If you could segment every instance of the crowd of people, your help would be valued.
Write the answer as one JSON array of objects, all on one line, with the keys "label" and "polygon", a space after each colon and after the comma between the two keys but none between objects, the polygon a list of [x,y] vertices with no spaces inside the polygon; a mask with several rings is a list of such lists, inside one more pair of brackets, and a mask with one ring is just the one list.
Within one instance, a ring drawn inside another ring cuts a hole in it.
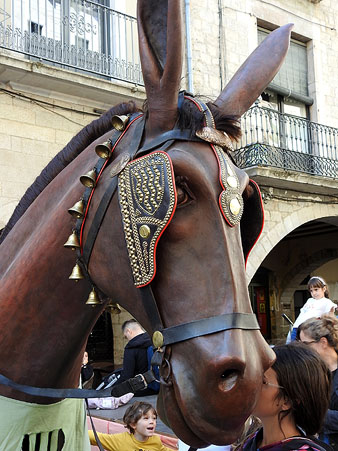
[{"label": "crowd of people", "polygon": [[[261,393],[253,413],[245,425],[243,435],[233,445],[221,447],[214,446],[209,449],[253,451],[257,450],[266,451],[297,450],[322,451],[338,450],[338,320],[335,314],[336,305],[330,300],[326,282],[319,275],[309,279],[308,288],[311,295],[302,309],[294,324],[290,343],[273,347],[277,358],[273,365],[264,373]],[[99,439],[106,450],[133,450],[166,451],[170,449],[163,445],[158,436],[154,435],[156,426],[157,412],[151,404],[143,402],[135,402],[126,410],[123,420],[127,431],[121,434],[98,434]],[[122,327],[122,331],[128,342],[125,348],[123,368],[121,375],[121,381],[145,371],[147,366],[146,349],[151,344],[149,337],[135,320],[129,320]],[[90,442],[96,445],[96,438],[93,432],[89,431]],[[180,450],[196,451],[180,442]]]}]

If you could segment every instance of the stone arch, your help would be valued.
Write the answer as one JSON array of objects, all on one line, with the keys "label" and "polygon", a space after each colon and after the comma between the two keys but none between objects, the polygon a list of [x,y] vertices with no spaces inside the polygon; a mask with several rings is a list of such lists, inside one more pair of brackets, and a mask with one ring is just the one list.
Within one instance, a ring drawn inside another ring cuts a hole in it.
[{"label": "stone arch", "polygon": [[288,234],[298,227],[310,221],[332,217],[338,217],[338,209],[337,205],[317,204],[308,206],[295,210],[272,228],[269,225],[269,220],[266,220],[262,234],[249,256],[246,270],[248,284],[262,263],[265,258],[278,243]]}]

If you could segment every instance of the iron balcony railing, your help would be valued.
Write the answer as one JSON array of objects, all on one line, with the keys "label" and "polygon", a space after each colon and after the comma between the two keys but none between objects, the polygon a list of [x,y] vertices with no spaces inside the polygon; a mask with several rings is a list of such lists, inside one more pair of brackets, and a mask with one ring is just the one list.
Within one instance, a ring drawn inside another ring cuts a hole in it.
[{"label": "iron balcony railing", "polygon": [[143,84],[139,58],[136,18],[129,15],[118,12],[105,5],[109,2],[105,0],[92,1],[88,0],[1,0],[0,5],[0,47],[21,53],[31,58],[37,58],[41,61],[53,63],[59,67],[71,68],[75,70],[105,77],[123,80],[137,84]]},{"label": "iron balcony railing", "polygon": [[241,121],[242,137],[233,156],[240,167],[245,168],[256,166],[268,166],[307,173],[313,175],[317,175],[334,178],[338,178],[338,129],[315,123],[300,117],[280,113],[274,110],[255,105],[243,115]]}]

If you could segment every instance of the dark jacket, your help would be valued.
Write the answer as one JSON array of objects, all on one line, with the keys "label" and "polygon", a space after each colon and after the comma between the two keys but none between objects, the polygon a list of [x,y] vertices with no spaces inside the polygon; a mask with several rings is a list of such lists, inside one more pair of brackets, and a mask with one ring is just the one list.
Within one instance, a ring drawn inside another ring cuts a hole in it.
[{"label": "dark jacket", "polygon": [[334,449],[338,451],[338,369],[331,374],[333,375],[331,396],[329,408],[326,414],[324,421],[324,436],[327,437],[330,444]]},{"label": "dark jacket", "polygon": [[123,366],[120,379],[117,381],[120,383],[139,374],[146,372],[148,369],[147,348],[153,344],[147,332],[133,337],[127,344],[124,351]]},{"label": "dark jacket", "polygon": [[243,447],[243,451],[255,451],[259,450],[264,451],[282,451],[297,450],[326,451],[332,451],[332,448],[328,445],[313,437],[308,437],[304,436],[294,437],[288,438],[279,442],[275,443],[259,448],[257,444],[261,442],[263,429],[261,429],[258,431],[246,441]]}]

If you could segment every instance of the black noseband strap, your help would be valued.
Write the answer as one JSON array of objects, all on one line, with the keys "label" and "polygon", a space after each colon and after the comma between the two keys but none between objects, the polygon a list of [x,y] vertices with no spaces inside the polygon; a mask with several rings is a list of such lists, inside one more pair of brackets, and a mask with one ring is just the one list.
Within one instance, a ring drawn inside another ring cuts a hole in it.
[{"label": "black noseband strap", "polygon": [[232,329],[259,330],[260,328],[255,315],[252,313],[230,313],[198,320],[163,329],[161,332],[164,338],[164,346],[180,342],[201,336]]}]

